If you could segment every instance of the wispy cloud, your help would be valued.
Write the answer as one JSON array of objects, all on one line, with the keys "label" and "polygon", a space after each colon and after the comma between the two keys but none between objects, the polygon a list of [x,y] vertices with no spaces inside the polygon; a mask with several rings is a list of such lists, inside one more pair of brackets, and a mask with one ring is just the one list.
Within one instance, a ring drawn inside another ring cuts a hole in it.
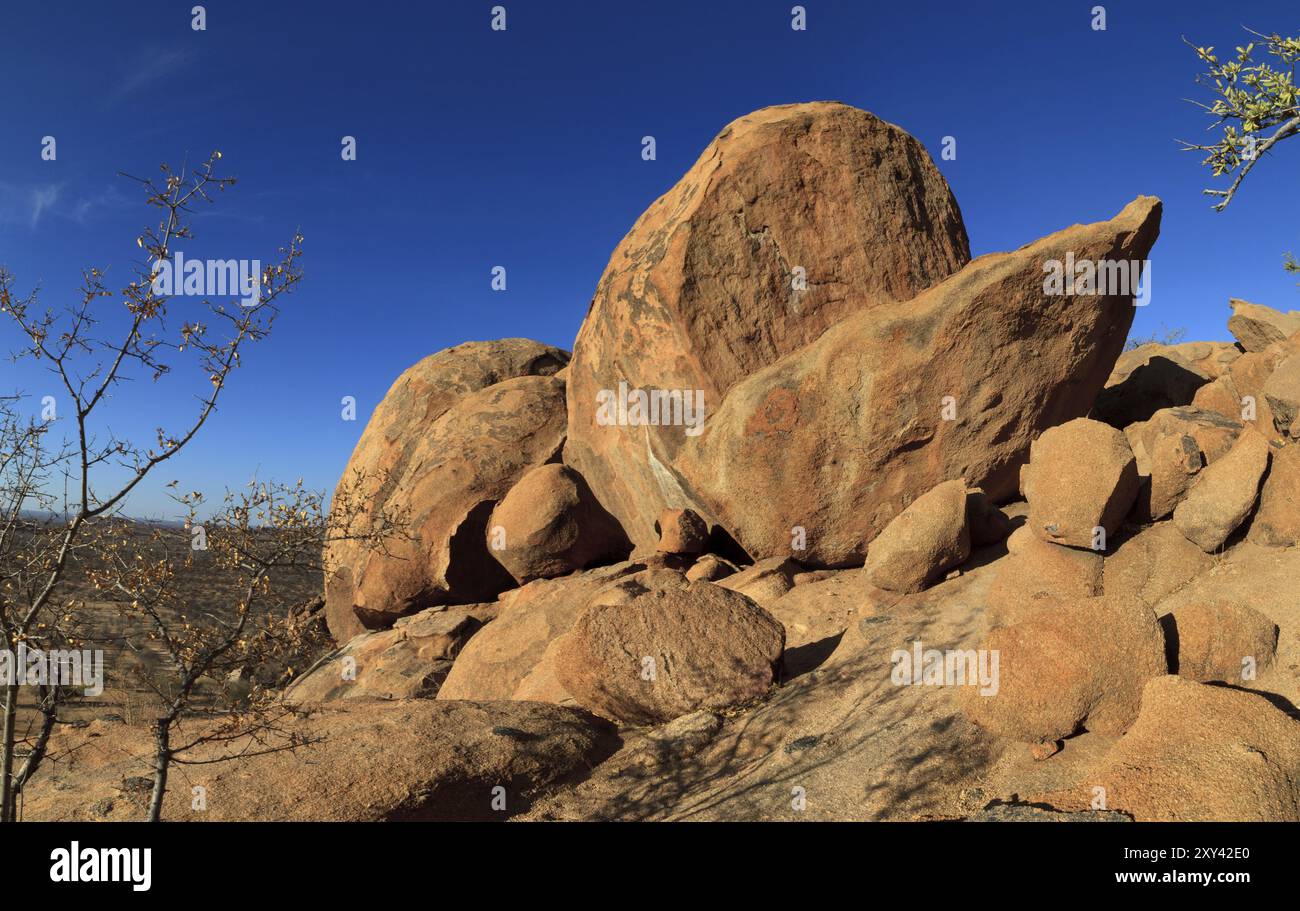
[{"label": "wispy cloud", "polygon": [[123,207],[128,203],[128,199],[114,184],[110,184],[103,190],[89,196],[83,196],[68,211],[68,216],[79,225],[84,226],[94,220],[101,211]]},{"label": "wispy cloud", "polygon": [[159,81],[175,73],[187,65],[194,56],[192,52],[184,50],[167,50],[148,53],[143,61],[126,73],[122,79],[105,98],[104,109],[112,108],[129,97],[142,91]]},{"label": "wispy cloud", "polygon": [[0,223],[25,224],[32,230],[51,217],[69,220],[83,226],[91,223],[107,210],[124,205],[127,201],[123,193],[115,186],[111,184],[99,192],[81,195],[69,193],[67,183],[41,183],[26,185],[0,182]]},{"label": "wispy cloud", "polygon": [[56,184],[31,188],[28,195],[29,205],[28,223],[30,228],[35,228],[44,214],[56,205],[62,193],[64,184]]}]

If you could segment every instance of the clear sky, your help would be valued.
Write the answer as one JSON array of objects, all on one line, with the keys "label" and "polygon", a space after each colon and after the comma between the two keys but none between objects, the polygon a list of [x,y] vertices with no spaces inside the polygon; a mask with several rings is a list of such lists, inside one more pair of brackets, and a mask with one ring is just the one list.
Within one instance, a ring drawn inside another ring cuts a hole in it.
[{"label": "clear sky", "polygon": [[[1296,212],[1300,139],[1260,165],[1227,212],[1215,214],[1200,193],[1210,177],[1174,140],[1200,137],[1209,119],[1182,99],[1203,96],[1193,82],[1199,63],[1180,37],[1226,49],[1247,41],[1240,27],[1296,33],[1294,2],[1158,0],[1106,3],[1107,30],[1091,29],[1093,2],[908,2],[807,0],[807,31],[792,31],[790,0],[506,0],[507,31],[490,29],[492,1],[448,0],[421,2],[208,2],[206,31],[191,29],[192,1],[2,0],[0,60],[0,260],[51,307],[70,303],[83,266],[107,267],[116,288],[139,253],[134,239],[154,218],[119,170],[142,174],[220,149],[239,185],[196,222],[195,255],[265,259],[301,226],[306,276],[269,340],[250,350],[214,419],[192,446],[128,504],[132,515],[171,515],[163,483],[216,493],[256,475],[332,489],[371,410],[400,371],[427,354],[467,340],[521,335],[570,348],[608,256],[638,215],[677,180],[728,121],[765,105],[812,100],[844,100],[901,126],[925,143],[957,195],[975,254],[1014,248],[1069,224],[1109,218],[1137,194],[1158,194],[1165,203],[1162,236],[1153,252],[1153,304],[1138,312],[1135,334],[1184,327],[1188,338],[1226,339],[1227,298],[1237,296],[1284,309],[1300,308],[1300,291],[1280,267],[1283,251],[1300,249]],[[121,391],[110,415],[114,432],[145,440],[189,409],[193,387],[144,379]],[[39,399],[54,382],[36,366],[2,363],[0,391],[18,387]],[[957,160],[938,161],[943,136],[957,138]],[[340,399],[357,398],[358,421],[342,421]],[[491,290],[491,269],[507,268],[508,291]],[[340,159],[345,134],[357,139],[357,161]],[[41,160],[41,140],[57,140],[57,161]],[[645,135],[657,140],[657,161],[640,157]],[[18,339],[3,326],[0,350],[12,351]]]}]

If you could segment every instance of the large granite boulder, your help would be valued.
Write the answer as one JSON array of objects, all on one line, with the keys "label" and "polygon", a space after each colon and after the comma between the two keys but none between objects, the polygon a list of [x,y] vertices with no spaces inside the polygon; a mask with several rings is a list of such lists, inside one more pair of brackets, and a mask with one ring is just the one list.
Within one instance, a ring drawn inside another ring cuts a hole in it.
[{"label": "large granite boulder", "polygon": [[945,480],[962,477],[997,501],[1014,496],[1031,441],[1043,431],[1087,413],[1119,353],[1132,320],[1132,296],[1048,294],[1043,263],[1073,256],[1093,260],[1143,260],[1157,236],[1160,202],[1144,196],[1110,221],[1069,228],[1013,252],[983,256],[954,276],[909,302],[882,306],[844,319],[814,342],[733,386],[701,436],[686,441],[669,464],[662,459],[656,469],[691,492],[708,514],[752,554],[791,553],[792,528],[802,529],[806,549],[791,554],[807,566],[847,566],[862,563],[869,542],[919,494]]},{"label": "large granite boulder", "polygon": [[642,215],[612,255],[579,334],[570,371],[569,430],[566,461],[581,472],[641,550],[656,546],[655,521],[663,510],[701,505],[670,467],[697,427],[639,423],[633,411],[614,420],[600,409],[623,390],[673,391],[703,398],[703,417],[713,412],[732,386],[808,344],[845,317],[911,298],[961,268],[969,259],[969,245],[958,207],[942,175],[916,138],[870,114],[838,102],[769,107],[738,119],[723,130],[681,180]]}]

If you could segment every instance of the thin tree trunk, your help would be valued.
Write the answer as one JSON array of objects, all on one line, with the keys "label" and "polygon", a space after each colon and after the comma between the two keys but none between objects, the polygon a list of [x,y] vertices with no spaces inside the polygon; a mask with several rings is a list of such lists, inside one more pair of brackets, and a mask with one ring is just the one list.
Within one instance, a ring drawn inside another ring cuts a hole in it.
[{"label": "thin tree trunk", "polygon": [[57,687],[41,687],[42,697],[40,707],[42,714],[42,725],[34,745],[23,764],[14,777],[13,789],[15,801],[21,798],[26,784],[33,776],[45,758],[50,738],[58,721],[58,701],[59,693]]},{"label": "thin tree trunk", "polygon": [[15,745],[15,727],[19,688],[16,682],[5,686],[5,698],[3,724],[0,764],[0,822],[8,822],[14,820],[13,764]]},{"label": "thin tree trunk", "polygon": [[160,822],[162,805],[166,790],[171,753],[170,746],[170,734],[171,720],[165,717],[155,720],[155,740],[154,781],[148,816],[148,822]]}]

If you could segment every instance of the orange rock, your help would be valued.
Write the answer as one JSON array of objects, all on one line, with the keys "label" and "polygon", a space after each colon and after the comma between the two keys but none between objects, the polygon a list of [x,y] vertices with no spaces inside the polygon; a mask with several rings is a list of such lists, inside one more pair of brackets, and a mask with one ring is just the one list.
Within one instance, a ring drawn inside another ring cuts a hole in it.
[{"label": "orange rock", "polygon": [[1273,451],[1269,470],[1261,489],[1258,508],[1251,521],[1248,537],[1251,541],[1271,547],[1289,547],[1300,544],[1300,445],[1292,444]]},{"label": "orange rock", "polygon": [[986,614],[990,627],[1016,623],[1043,609],[1049,609],[1058,603],[1097,596],[1102,593],[1103,555],[1097,551],[1078,549],[1050,543],[1030,534],[1021,537],[1017,550],[994,564],[996,574],[988,593]]},{"label": "orange rock", "polygon": [[1218,550],[1250,513],[1255,504],[1261,480],[1269,464],[1270,446],[1263,436],[1251,429],[1244,431],[1229,453],[1203,470],[1195,484],[1174,511],[1173,522],[1187,538],[1208,553]]},{"label": "orange rock", "polygon": [[[568,462],[584,474],[599,498],[618,518],[640,549],[655,547],[654,522],[664,508],[693,507],[708,520],[716,518],[673,477],[674,454],[690,439],[682,426],[600,424],[597,397],[625,381],[631,389],[701,391],[710,415],[733,385],[804,346],[850,314],[909,299],[962,267],[969,259],[969,244],[956,201],[923,146],[908,134],[866,112],[838,103],[811,103],[764,108],[727,125],[680,181],[641,216],[611,257],[577,339],[570,374]],[[774,389],[755,418],[757,432],[774,432],[795,417],[795,399]]]},{"label": "orange rock", "polygon": [[1279,629],[1275,623],[1254,609],[1243,604],[1220,602],[1213,603],[1197,602],[1179,607],[1161,619],[1165,632],[1171,672],[1202,682],[1217,681],[1250,687],[1256,674],[1271,667],[1275,656]]},{"label": "orange rock", "polygon": [[564,443],[565,384],[550,376],[566,364],[566,352],[522,338],[460,345],[426,358],[403,373],[374,411],[340,481],[340,490],[351,489],[356,500],[373,503],[372,510],[405,513],[410,538],[388,541],[388,554],[353,540],[335,541],[326,551],[326,616],[333,637],[342,644],[364,630],[389,627],[398,617],[435,604],[486,602],[515,583],[486,550],[483,531],[492,507],[526,471],[551,459]]},{"label": "orange rock", "polygon": [[720,709],[762,698],[775,681],[775,670],[784,648],[784,629],[773,617],[745,596],[710,583],[697,582],[684,589],[655,589],[618,600],[598,599],[589,605],[568,633],[556,645],[555,671],[559,681],[581,706],[610,719],[636,724],[660,723],[700,709]]},{"label": "orange rock", "polygon": [[1292,311],[1285,313],[1266,306],[1254,304],[1238,299],[1230,299],[1229,303],[1234,313],[1228,321],[1228,329],[1246,352],[1258,352],[1264,350],[1274,343],[1284,340],[1300,331],[1300,312]]},{"label": "orange rock", "polygon": [[1264,385],[1263,391],[1274,420],[1274,427],[1280,435],[1294,437],[1290,430],[1300,417],[1300,352],[1282,358]]},{"label": "orange rock", "polygon": [[1103,796],[1108,809],[1126,812],[1139,821],[1300,821],[1300,724],[1258,694],[1198,683],[1173,675],[1157,677],[1146,683],[1138,719],[1076,789],[1033,796],[1029,799],[1063,809],[1088,808],[1098,795]]},{"label": "orange rock", "polygon": [[1103,571],[1105,595],[1113,597],[1134,597],[1153,607],[1165,598],[1182,588],[1213,565],[1213,559],[1192,542],[1188,541],[1172,522],[1161,522],[1147,528],[1122,543],[1115,552],[1105,557]]},{"label": "orange rock", "polygon": [[923,494],[891,521],[871,543],[864,570],[872,584],[888,591],[908,593],[920,591],[968,558],[971,550],[970,532],[967,521],[967,488],[964,479],[941,483]]},{"label": "orange rock", "polygon": [[697,554],[702,552],[707,545],[709,533],[708,525],[697,513],[689,509],[668,509],[661,513],[656,524],[659,530],[658,550],[665,553],[682,554]]},{"label": "orange rock", "polygon": [[1081,418],[1046,430],[1031,446],[1029,463],[1021,470],[1021,490],[1029,504],[1028,528],[1046,542],[1105,551],[1105,540],[1099,540],[1096,529],[1103,528],[1107,537],[1115,533],[1135,501],[1140,485],[1135,458],[1123,432],[1100,422]]},{"label": "orange rock", "polygon": [[[1156,237],[1160,210],[1158,200],[1142,197],[1109,222],[1070,228],[1010,253],[985,256],[914,300],[847,317],[811,344],[733,386],[708,421],[706,433],[683,444],[670,466],[719,523],[751,554],[791,554],[810,567],[857,566],[873,538],[923,490],[961,476],[999,502],[1012,496],[1032,439],[1046,429],[1087,412],[1119,352],[1132,317],[1132,298],[1045,294],[1043,262],[1073,255],[1093,259],[1144,259]],[[776,388],[789,390],[797,405],[795,430],[754,433],[747,428]],[[792,551],[792,529],[806,537],[806,551]],[[1032,333],[1026,329],[1026,314],[1032,314]]]},{"label": "orange rock", "polygon": [[585,568],[598,560],[618,561],[627,557],[632,547],[615,519],[598,503],[581,475],[564,465],[552,463],[536,467],[525,474],[493,509],[486,528],[486,546],[493,557],[521,584],[540,578],[552,578]]},{"label": "orange rock", "polygon": [[[643,567],[635,563],[622,563],[560,578],[537,580],[502,596],[497,618],[472,638],[462,650],[438,692],[438,698],[483,701],[511,699],[527,677],[537,669],[552,642],[569,629],[588,601],[601,590],[622,579],[641,571]],[[568,694],[551,700],[562,703]]]},{"label": "orange rock", "polygon": [[996,693],[984,696],[976,688],[963,688],[963,709],[967,717],[994,733],[1032,744],[1046,743],[1067,737],[1083,728],[1107,734],[1122,734],[1137,716],[1143,684],[1152,677],[1166,673],[1164,636],[1152,610],[1134,599],[1104,597],[1054,603],[1019,623],[992,629],[980,647],[999,656],[999,679]]}]

